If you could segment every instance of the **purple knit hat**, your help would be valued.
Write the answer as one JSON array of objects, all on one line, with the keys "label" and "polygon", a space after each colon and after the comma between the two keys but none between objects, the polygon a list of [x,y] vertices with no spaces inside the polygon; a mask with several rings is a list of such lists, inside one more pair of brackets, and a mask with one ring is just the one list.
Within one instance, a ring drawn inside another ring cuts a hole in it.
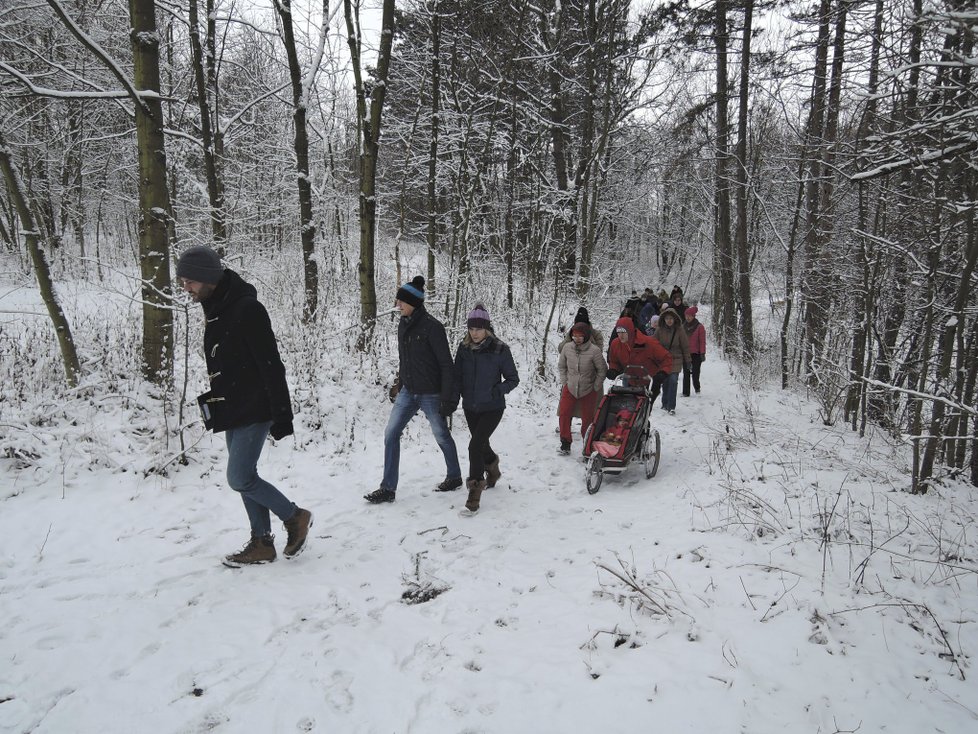
[{"label": "purple knit hat", "polygon": [[490,315],[482,303],[476,303],[473,309],[467,314],[467,327],[473,328],[491,329]]}]

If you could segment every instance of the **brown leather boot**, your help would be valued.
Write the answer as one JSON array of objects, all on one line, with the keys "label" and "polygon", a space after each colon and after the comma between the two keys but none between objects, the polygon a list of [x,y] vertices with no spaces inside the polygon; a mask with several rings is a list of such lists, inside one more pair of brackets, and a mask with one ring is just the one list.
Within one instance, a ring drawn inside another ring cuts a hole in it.
[{"label": "brown leather boot", "polygon": [[242,550],[236,553],[226,556],[223,561],[226,566],[239,567],[243,565],[261,564],[276,561],[276,551],[274,545],[274,535],[262,536],[252,535],[250,540]]},{"label": "brown leather boot", "polygon": [[470,479],[465,483],[468,490],[468,496],[465,505],[466,514],[475,514],[479,509],[481,495],[486,486],[486,480],[478,480]]},{"label": "brown leather boot", "polygon": [[499,469],[499,458],[497,454],[496,460],[486,466],[486,488],[493,488],[496,484],[501,476],[501,473]]},{"label": "brown leather boot", "polygon": [[285,558],[293,558],[299,555],[304,549],[309,530],[313,524],[313,517],[312,513],[305,509],[297,508],[295,515],[284,523],[288,536],[284,551]]}]

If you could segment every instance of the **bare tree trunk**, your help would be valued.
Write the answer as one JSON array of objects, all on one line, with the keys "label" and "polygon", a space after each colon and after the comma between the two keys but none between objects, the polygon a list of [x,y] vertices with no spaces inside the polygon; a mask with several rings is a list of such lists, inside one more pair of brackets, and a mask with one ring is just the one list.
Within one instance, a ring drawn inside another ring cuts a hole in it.
[{"label": "bare tree trunk", "polygon": [[[862,288],[855,293],[854,316],[854,331],[850,359],[850,381],[845,408],[846,419],[851,420],[852,430],[856,429],[859,407],[865,395],[866,357],[867,352],[872,300],[870,286],[872,269],[869,252],[870,242],[866,234],[869,229],[869,183],[859,182],[858,209],[857,258],[862,276]],[[868,99],[857,134],[857,148],[862,146],[869,135],[875,130],[877,109],[876,94],[878,88],[883,14],[883,0],[876,0],[874,19],[874,29],[868,81]]]},{"label": "bare tree trunk", "polygon": [[738,273],[737,285],[738,297],[741,306],[740,323],[740,347],[742,356],[747,360],[753,355],[754,343],[750,277],[750,257],[748,239],[748,196],[747,155],[750,45],[752,26],[753,0],[744,0],[744,25],[741,55],[738,126],[736,191],[737,213],[736,246]]},{"label": "bare tree trunk", "polygon": [[[926,282],[925,310],[922,316],[923,326],[921,332],[921,350],[919,364],[916,368],[916,384],[912,386],[921,396],[926,392],[929,374],[936,314],[935,298],[941,250],[940,237],[935,237],[929,246],[928,267]],[[923,411],[925,400],[921,397],[915,397],[909,406],[911,415],[910,426],[911,439],[914,443],[914,458],[911,482],[911,492],[915,494],[926,493],[932,471],[933,454],[930,448],[937,438],[933,435],[927,440],[921,457],[921,444],[925,442],[923,435]],[[937,412],[941,401],[937,401],[932,411]]]},{"label": "bare tree trunk", "polygon": [[0,168],[9,194],[18,212],[30,257],[33,264],[41,296],[46,307],[57,337],[68,387],[76,387],[81,370],[70,327],[57,299],[47,262],[38,240],[38,234],[30,207],[19,174],[12,161],[2,131],[0,131]]},{"label": "bare tree trunk", "polygon": [[506,267],[506,283],[507,305],[512,309],[514,302],[514,269],[516,238],[515,206],[517,194],[518,167],[517,160],[517,106],[514,95],[511,99],[510,106],[510,144],[506,162],[506,206],[504,226],[503,251],[504,260]]},{"label": "bare tree trunk", "polygon": [[[971,283],[978,259],[978,243],[972,235],[969,244],[963,271],[959,278],[953,313],[950,318],[944,319],[943,328],[940,338],[939,361],[935,369],[934,381],[932,389],[936,395],[948,395],[952,393],[949,384],[952,380],[951,365],[957,341],[966,324],[966,309],[971,297]],[[936,400],[933,405],[929,437],[921,466],[921,481],[926,486],[933,473],[933,468],[939,445],[938,438],[944,434],[944,419],[946,407],[944,401]]]},{"label": "bare tree trunk", "polygon": [[731,211],[729,175],[729,146],[727,47],[728,37],[726,0],[716,0],[715,34],[717,69],[716,115],[716,211],[714,243],[714,259],[715,263],[713,329],[720,345],[726,351],[732,348],[734,341],[736,319],[733,274],[733,249],[731,239]]},{"label": "bare tree trunk", "polygon": [[[198,12],[198,0],[189,0],[189,32],[193,63],[194,78],[197,89],[204,165],[208,194],[213,242],[215,247],[223,254],[227,238],[226,229],[226,215],[223,197],[223,188],[217,163],[215,137],[212,131],[212,116],[208,99],[209,86],[205,81],[205,63],[200,36]],[[213,25],[212,8],[208,8],[208,26]],[[207,3],[212,5],[212,0]]]},{"label": "bare tree trunk", "polygon": [[143,319],[143,373],[145,378],[158,384],[167,384],[172,377],[173,353],[173,320],[170,308],[171,298],[169,222],[171,218],[169,194],[167,184],[162,105],[160,99],[159,42],[155,14],[155,0],[129,0],[131,24],[130,38],[134,62],[134,86],[136,90],[152,92],[135,106],[139,169],[139,252],[142,281]]},{"label": "bare tree trunk", "polygon": [[[975,349],[978,344],[978,318],[972,318],[971,332],[965,340],[965,329],[963,325],[957,329],[957,361],[956,365],[957,383],[955,389],[955,397],[960,405],[974,405],[975,388],[978,381],[978,354]],[[954,442],[952,465],[958,468],[964,468],[967,448],[969,442],[961,438],[968,430],[969,414],[962,410],[957,410],[949,428],[950,435],[957,437]],[[978,245],[975,221],[973,217],[968,223],[968,252],[972,253]]]},{"label": "bare tree trunk", "polygon": [[375,276],[376,210],[376,176],[383,108],[386,95],[394,28],[394,0],[384,0],[383,5],[380,48],[370,96],[369,117],[366,100],[367,90],[363,76],[359,14],[359,4],[354,5],[354,0],[344,0],[344,8],[355,86],[360,153],[359,158],[360,193],[359,198],[360,228],[360,258],[358,268],[360,290],[361,318],[364,329],[358,346],[364,350],[371,334],[377,311]]},{"label": "bare tree trunk", "polygon": [[427,289],[433,296],[436,292],[435,254],[437,247],[437,231],[439,216],[437,177],[437,163],[439,148],[441,73],[440,57],[441,49],[441,18],[438,0],[434,0],[432,11],[432,61],[431,65],[432,83],[431,136],[429,152],[427,191],[428,199],[427,244]]},{"label": "bare tree trunk", "polygon": [[544,40],[544,45],[551,57],[548,78],[550,96],[549,119],[552,151],[556,183],[553,229],[560,255],[558,266],[564,283],[570,283],[576,269],[576,249],[577,245],[576,224],[577,200],[571,189],[570,172],[571,142],[568,135],[564,100],[564,80],[568,77],[563,60],[562,41],[564,33],[566,8],[558,5],[552,14],[541,11],[541,34]]},{"label": "bare tree trunk", "polygon": [[[305,301],[303,317],[306,322],[315,320],[318,310],[318,293],[319,289],[318,264],[315,259],[315,248],[316,226],[313,219],[312,192],[309,162],[309,142],[306,122],[308,101],[311,94],[310,88],[316,69],[311,69],[304,85],[293,29],[291,0],[273,0],[275,8],[281,20],[283,41],[288,61],[293,100],[294,148],[296,158],[297,180],[303,262]],[[328,23],[328,0],[324,0],[323,21],[324,25]]]},{"label": "bare tree trunk", "polygon": [[806,144],[810,156],[806,190],[806,223],[803,241],[806,262],[803,279],[805,297],[804,312],[806,346],[802,354],[806,374],[811,375],[810,365],[813,359],[821,360],[830,289],[824,253],[820,249],[823,241],[821,230],[824,223],[819,207],[821,202],[821,184],[823,175],[822,158],[822,147],[825,124],[825,106],[830,25],[831,0],[820,0],[818,15],[819,27],[815,53],[815,64],[809,116],[806,128]]},{"label": "bare tree trunk", "polygon": [[[959,391],[963,380],[960,371],[956,379],[952,377],[951,366],[956,346],[963,343],[959,336],[966,326],[968,304],[971,300],[973,276],[978,258],[978,247],[974,235],[974,214],[965,214],[968,232],[964,261],[951,316],[943,319],[943,326],[939,339],[937,362],[930,390],[937,396],[952,396],[955,381]],[[944,210],[952,192],[952,182],[972,182],[963,186],[966,200],[972,201],[975,193],[974,174],[963,164],[941,164],[933,180],[934,194],[932,236],[935,260],[940,264],[944,237]],[[920,488],[925,491],[932,477],[936,458],[943,445],[943,438],[946,434],[945,418],[947,406],[942,400],[933,400],[929,433],[920,470]],[[942,60],[946,63],[957,57],[967,58],[974,48],[969,40],[962,43],[962,34],[952,29],[946,38]],[[940,99],[935,91],[932,104],[941,102],[945,116],[953,116],[958,110],[954,95],[946,92]],[[951,75],[945,66],[939,70],[935,86],[936,91],[947,86]],[[963,76],[955,81],[964,89],[969,86],[970,73],[965,71]],[[952,230],[961,214],[951,214],[947,229]]]}]

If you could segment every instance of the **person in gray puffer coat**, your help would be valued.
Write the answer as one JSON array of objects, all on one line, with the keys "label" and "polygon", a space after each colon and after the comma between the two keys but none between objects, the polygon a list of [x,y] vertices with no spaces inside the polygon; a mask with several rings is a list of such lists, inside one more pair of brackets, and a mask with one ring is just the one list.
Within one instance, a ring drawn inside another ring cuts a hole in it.
[{"label": "person in gray puffer coat", "polygon": [[[602,332],[591,324],[589,313],[586,307],[582,306],[577,310],[573,324],[585,323],[590,329],[590,336],[588,340],[596,345],[604,354],[604,337]],[[573,341],[570,328],[557,346],[558,357],[565,346]],[[575,403],[574,408],[572,410],[571,418],[581,418],[580,407],[580,403]],[[603,394],[603,384],[598,390],[595,401],[595,405],[599,404]],[[559,421],[558,423],[558,434],[559,432]]]},{"label": "person in gray puffer coat", "polygon": [[562,387],[558,410],[560,434],[560,449],[562,453],[568,453],[571,445],[571,420],[575,407],[579,407],[582,423],[581,431],[582,437],[593,420],[598,398],[607,372],[607,366],[602,349],[591,340],[591,327],[588,323],[578,322],[571,328],[572,341],[563,346],[561,350],[558,365]]}]

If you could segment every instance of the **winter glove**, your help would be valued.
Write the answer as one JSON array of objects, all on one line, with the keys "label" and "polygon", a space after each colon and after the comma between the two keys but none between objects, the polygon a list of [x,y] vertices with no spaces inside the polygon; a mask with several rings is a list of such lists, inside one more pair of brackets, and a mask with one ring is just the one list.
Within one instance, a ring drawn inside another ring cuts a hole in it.
[{"label": "winter glove", "polygon": [[690,372],[692,368],[692,364],[690,363],[685,363],[684,365],[684,369],[688,372]]},{"label": "winter glove", "polygon": [[654,377],[655,380],[661,383],[667,380],[670,374],[663,370],[660,370]]},{"label": "winter glove", "polygon": [[621,373],[621,371],[613,368],[609,368],[606,375],[607,379],[612,380],[616,379]]},{"label": "winter glove", "polygon": [[701,355],[700,360],[701,362],[705,362],[706,358],[706,354],[705,353]]},{"label": "winter glove", "polygon": [[440,403],[440,407],[439,412],[442,417],[448,418],[454,413],[457,408],[457,404],[443,399]]},{"label": "winter glove", "polygon": [[270,429],[270,434],[273,439],[280,440],[294,433],[293,424],[292,420],[281,420],[273,423]]},{"label": "winter glove", "polygon": [[402,386],[398,375],[389,389],[388,395],[390,402],[394,403],[400,391]]}]

